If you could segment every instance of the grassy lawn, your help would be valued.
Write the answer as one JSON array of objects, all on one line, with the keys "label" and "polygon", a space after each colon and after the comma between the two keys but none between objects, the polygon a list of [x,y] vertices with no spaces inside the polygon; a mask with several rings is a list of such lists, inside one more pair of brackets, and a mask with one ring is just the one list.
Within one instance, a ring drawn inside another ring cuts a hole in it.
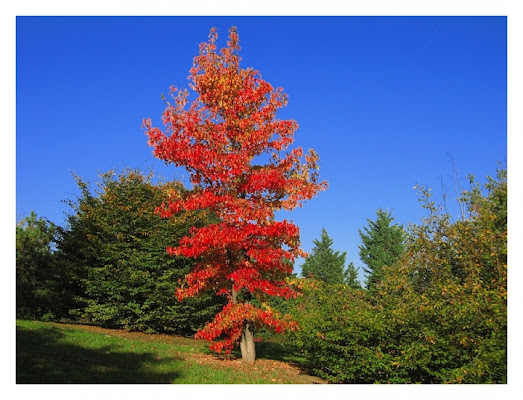
[{"label": "grassy lawn", "polygon": [[301,360],[278,343],[257,343],[258,360],[252,365],[242,363],[234,353],[231,357],[215,356],[208,351],[207,343],[188,338],[166,335],[151,335],[84,326],[17,320],[16,350],[17,354],[16,377],[17,383],[170,383],[193,384],[265,384],[284,383],[288,384],[309,383],[322,383],[321,379],[307,375],[296,366]]}]

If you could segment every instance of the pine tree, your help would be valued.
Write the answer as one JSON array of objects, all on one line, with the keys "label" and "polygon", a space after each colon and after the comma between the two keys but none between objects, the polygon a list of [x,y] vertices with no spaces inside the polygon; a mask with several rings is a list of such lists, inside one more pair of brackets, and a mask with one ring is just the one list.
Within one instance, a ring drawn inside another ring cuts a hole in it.
[{"label": "pine tree", "polygon": [[17,223],[16,229],[16,317],[47,318],[52,318],[55,313],[56,295],[56,269],[54,264],[53,251],[54,238],[56,230],[56,225],[39,216],[32,210],[30,215]]},{"label": "pine tree", "polygon": [[341,284],[345,283],[346,277],[345,264],[346,256],[346,252],[341,253],[332,249],[333,240],[328,235],[326,230],[322,228],[321,239],[312,241],[315,245],[311,254],[306,260],[302,267],[302,276],[307,278],[311,277],[315,279],[320,280],[329,284]]},{"label": "pine tree", "polygon": [[404,250],[405,246],[404,239],[404,232],[402,227],[392,223],[394,219],[391,214],[380,208],[376,213],[377,217],[375,221],[368,220],[368,226],[364,227],[364,231],[359,231],[360,236],[363,244],[358,246],[360,250],[359,255],[362,261],[366,264],[367,268],[363,267],[367,277],[365,283],[367,289],[371,289],[380,279],[381,270],[383,266],[389,266],[393,265]]},{"label": "pine tree", "polygon": [[344,284],[354,289],[361,289],[361,285],[358,279],[358,269],[356,269],[353,262],[350,262],[347,268],[344,273]]}]

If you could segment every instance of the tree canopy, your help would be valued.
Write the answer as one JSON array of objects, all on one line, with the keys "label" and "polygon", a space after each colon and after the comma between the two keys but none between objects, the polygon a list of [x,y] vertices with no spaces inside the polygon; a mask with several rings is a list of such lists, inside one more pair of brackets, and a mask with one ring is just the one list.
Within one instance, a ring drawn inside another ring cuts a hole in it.
[{"label": "tree canopy", "polygon": [[405,249],[405,240],[403,228],[392,223],[394,219],[390,213],[380,209],[376,213],[376,221],[367,219],[368,225],[358,232],[363,243],[359,246],[359,253],[361,260],[368,266],[363,270],[366,274],[366,278],[365,282],[367,289],[372,289],[375,284],[381,279],[381,270],[383,266],[392,266]]}]

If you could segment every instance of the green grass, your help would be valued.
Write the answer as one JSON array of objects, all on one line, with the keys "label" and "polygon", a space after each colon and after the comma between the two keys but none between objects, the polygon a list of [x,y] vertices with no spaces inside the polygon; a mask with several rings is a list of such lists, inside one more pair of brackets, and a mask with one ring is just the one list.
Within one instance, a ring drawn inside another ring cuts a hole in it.
[{"label": "green grass", "polygon": [[[298,363],[301,359],[278,343],[259,343],[257,346],[259,362],[254,365],[246,365],[234,358],[218,358],[211,356],[207,348],[207,343],[192,339],[162,335],[127,334],[122,331],[91,329],[85,327],[33,321],[17,320],[17,362],[16,377],[17,383],[149,383],[216,384],[313,383],[310,376],[291,374],[292,368],[280,361]],[[266,360],[279,360],[275,362]]]}]

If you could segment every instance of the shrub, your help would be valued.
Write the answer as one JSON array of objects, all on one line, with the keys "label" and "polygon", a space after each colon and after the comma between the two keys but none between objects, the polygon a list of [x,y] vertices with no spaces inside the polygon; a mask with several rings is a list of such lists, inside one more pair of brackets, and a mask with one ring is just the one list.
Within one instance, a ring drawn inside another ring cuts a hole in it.
[{"label": "shrub", "polygon": [[302,295],[294,303],[292,314],[301,328],[289,337],[291,342],[302,351],[313,369],[318,375],[335,383],[372,383],[380,381],[382,377],[388,378],[389,362],[382,346],[387,342],[388,328],[384,316],[369,302],[365,291],[352,289],[344,285],[329,285],[325,283],[304,278],[299,284],[302,289]]},{"label": "shrub", "polygon": [[496,181],[490,178],[482,191],[471,177],[471,190],[464,192],[461,199],[468,211],[467,217],[455,222],[431,201],[429,191],[421,188],[421,200],[430,213],[419,226],[411,226],[407,249],[396,264],[382,269],[381,278],[372,291],[353,290],[341,285],[331,286],[315,281],[298,281],[304,293],[294,304],[293,314],[301,329],[290,338],[303,352],[314,369],[319,375],[333,382],[356,383],[507,383],[507,191],[506,170],[500,170]]}]

